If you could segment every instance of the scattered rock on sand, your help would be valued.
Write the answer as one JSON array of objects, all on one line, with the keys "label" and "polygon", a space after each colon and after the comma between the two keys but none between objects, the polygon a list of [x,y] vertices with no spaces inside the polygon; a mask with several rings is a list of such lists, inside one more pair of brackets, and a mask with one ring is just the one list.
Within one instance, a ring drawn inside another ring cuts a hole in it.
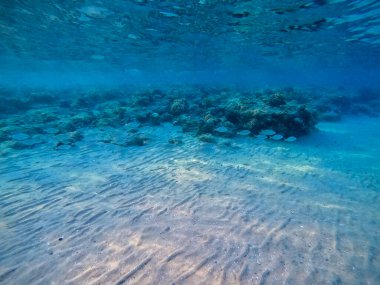
[{"label": "scattered rock on sand", "polygon": [[138,134],[139,135],[135,135],[128,140],[127,141],[125,144],[127,146],[142,146],[146,145],[146,144],[148,140],[144,135]]},{"label": "scattered rock on sand", "polygon": [[202,134],[198,136],[199,140],[203,142],[211,143],[215,143],[216,142],[216,138],[210,134]]}]

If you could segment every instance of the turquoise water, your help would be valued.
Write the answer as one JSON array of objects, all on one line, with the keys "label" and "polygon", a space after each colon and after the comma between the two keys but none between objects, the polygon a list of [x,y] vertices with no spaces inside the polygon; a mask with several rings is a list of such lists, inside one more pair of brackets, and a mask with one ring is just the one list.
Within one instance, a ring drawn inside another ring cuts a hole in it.
[{"label": "turquoise water", "polygon": [[0,284],[369,284],[380,284],[380,21],[379,1],[217,1],[211,0],[189,1],[15,1],[0,1]]}]

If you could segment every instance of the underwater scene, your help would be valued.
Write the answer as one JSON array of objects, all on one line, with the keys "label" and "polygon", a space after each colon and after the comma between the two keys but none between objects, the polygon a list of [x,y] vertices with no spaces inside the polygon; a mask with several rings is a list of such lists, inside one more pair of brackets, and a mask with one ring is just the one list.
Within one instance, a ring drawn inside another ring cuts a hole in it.
[{"label": "underwater scene", "polygon": [[376,0],[195,0],[189,1],[107,0],[0,0],[0,284],[22,285],[43,284],[202,284],[206,285],[253,284],[331,284],[380,285],[380,2]]}]

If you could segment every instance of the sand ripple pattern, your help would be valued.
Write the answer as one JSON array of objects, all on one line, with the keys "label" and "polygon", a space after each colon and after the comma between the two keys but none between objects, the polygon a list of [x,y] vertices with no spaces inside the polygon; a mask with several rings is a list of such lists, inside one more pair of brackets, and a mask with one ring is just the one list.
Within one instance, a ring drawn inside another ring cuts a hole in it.
[{"label": "sand ripple pattern", "polygon": [[85,141],[75,149],[58,151],[44,147],[16,152],[1,159],[0,226],[0,284],[261,284],[380,284],[380,261],[379,176],[377,171],[342,171],[309,149],[248,142],[242,139],[240,145],[229,147],[201,143],[188,136],[182,146],[172,146],[158,139],[147,146],[127,148]]}]

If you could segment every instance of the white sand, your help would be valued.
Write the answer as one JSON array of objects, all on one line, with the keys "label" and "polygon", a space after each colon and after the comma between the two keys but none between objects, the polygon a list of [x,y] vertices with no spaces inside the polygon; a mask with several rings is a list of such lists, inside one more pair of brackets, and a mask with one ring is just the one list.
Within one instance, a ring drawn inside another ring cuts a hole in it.
[{"label": "white sand", "polygon": [[337,123],[319,124],[320,131],[292,143],[256,140],[244,137],[235,138],[232,146],[202,143],[183,133],[183,145],[171,145],[167,143],[168,137],[177,133],[175,127],[145,128],[144,133],[150,132],[150,142],[144,147],[125,147],[95,142],[102,135],[90,130],[85,133],[85,140],[70,150],[55,150],[46,144],[31,150],[17,150],[0,159],[1,186],[0,197],[0,284],[11,284],[380,284],[380,119],[356,118]]}]

